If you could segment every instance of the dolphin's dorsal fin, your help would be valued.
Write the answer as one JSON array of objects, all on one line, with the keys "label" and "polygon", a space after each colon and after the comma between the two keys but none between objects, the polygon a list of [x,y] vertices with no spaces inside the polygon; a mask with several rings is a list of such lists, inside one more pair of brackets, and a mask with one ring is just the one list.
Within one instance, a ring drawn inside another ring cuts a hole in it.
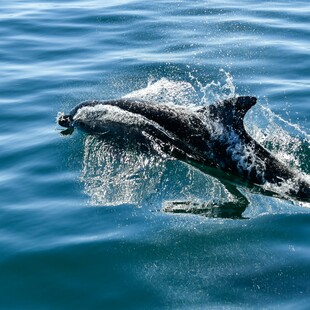
[{"label": "dolphin's dorsal fin", "polygon": [[209,111],[209,115],[224,125],[228,127],[232,127],[237,130],[243,130],[244,128],[243,123],[244,117],[247,112],[250,108],[256,104],[257,100],[255,97],[245,96],[241,96],[239,97],[235,97],[224,100],[211,105],[205,108]]}]

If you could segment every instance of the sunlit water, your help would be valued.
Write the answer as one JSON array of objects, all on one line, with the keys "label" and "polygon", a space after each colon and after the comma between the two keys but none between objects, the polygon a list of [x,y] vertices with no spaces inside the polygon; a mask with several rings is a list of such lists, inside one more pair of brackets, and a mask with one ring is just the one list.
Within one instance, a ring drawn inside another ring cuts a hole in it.
[{"label": "sunlit water", "polygon": [[0,13],[1,114],[0,153],[1,164],[0,307],[4,309],[130,309],[283,308],[307,309],[310,302],[310,213],[308,206],[240,189],[250,202],[242,220],[209,219],[201,216],[168,214],[161,211],[165,200],[230,200],[229,194],[219,181],[163,154],[141,152],[139,145],[127,148],[76,132],[71,137],[62,137],[55,121],[58,112],[69,110],[82,100],[134,97],[182,105],[192,109],[236,94],[258,96],[258,103],[246,116],[246,128],[250,134],[283,161],[306,176],[310,174],[309,157],[309,97],[310,67],[309,20],[310,6],[307,1],[260,2],[212,1],[93,1],[55,1],[28,2],[12,1],[1,4]]}]

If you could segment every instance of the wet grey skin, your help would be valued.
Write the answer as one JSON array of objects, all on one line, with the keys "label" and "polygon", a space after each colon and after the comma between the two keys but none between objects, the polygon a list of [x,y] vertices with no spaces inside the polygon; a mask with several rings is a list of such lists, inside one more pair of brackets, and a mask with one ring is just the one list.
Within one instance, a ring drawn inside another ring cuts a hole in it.
[{"label": "wet grey skin", "polygon": [[[98,106],[114,107],[145,120],[143,125],[137,124],[135,129],[145,132],[159,141],[163,151],[177,159],[181,160],[220,180],[229,191],[237,198],[234,204],[226,203],[226,207],[214,209],[217,211],[211,216],[228,217],[240,217],[249,202],[236,187],[245,185],[268,195],[279,195],[273,192],[269,192],[256,185],[262,185],[267,182],[279,185],[288,180],[293,185],[286,194],[295,199],[302,201],[310,202],[310,185],[303,179],[299,173],[292,170],[281,162],[247,133],[244,127],[244,117],[248,110],[256,104],[257,98],[248,96],[240,96],[221,101],[197,110],[191,110],[183,106],[161,104],[132,99],[122,99],[103,101],[84,101],[72,109],[69,114],[60,116],[58,120],[59,125],[67,128],[62,134],[71,134],[76,127],[90,134],[105,134],[108,128],[116,129],[115,124],[105,122],[102,113],[94,111],[89,119],[78,118],[77,114],[86,108]],[[206,214],[210,214],[210,208],[206,207]],[[221,128],[221,133],[217,132],[217,128]],[[200,211],[195,213],[204,213],[202,208]],[[246,156],[247,149],[251,154]],[[173,212],[173,208],[167,211]],[[181,212],[179,207],[177,212]]]}]

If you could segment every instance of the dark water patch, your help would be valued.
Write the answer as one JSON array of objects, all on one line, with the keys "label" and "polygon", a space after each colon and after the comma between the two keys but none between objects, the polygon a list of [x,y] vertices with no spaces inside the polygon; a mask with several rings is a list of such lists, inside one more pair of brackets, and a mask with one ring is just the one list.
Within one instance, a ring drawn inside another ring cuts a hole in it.
[{"label": "dark water patch", "polygon": [[[274,114],[258,114],[247,123],[259,127],[262,132],[271,126],[268,136],[272,151],[283,151],[283,161],[296,161],[302,171],[309,173],[309,93],[308,89],[309,5],[306,1],[219,2],[181,1],[143,2],[139,1],[85,1],[6,2],[1,5],[0,38],[1,70],[0,163],[1,275],[0,304],[2,308],[63,309],[72,308],[173,308],[307,308],[309,301],[309,209],[278,199],[244,191],[251,202],[247,210],[247,220],[231,220],[211,219],[190,215],[164,214],[161,210],[165,198],[189,198],[214,195],[218,199],[227,197],[210,180],[178,162],[171,162],[162,170],[155,170],[163,182],[140,207],[124,203],[108,207],[103,203],[91,208],[82,175],[84,167],[94,168],[85,158],[85,136],[76,132],[69,138],[60,137],[56,123],[57,112],[69,110],[82,100],[118,98],[151,85],[147,95],[157,99],[159,92],[174,102],[202,104],[213,102],[215,97],[234,93],[259,96],[259,103]],[[172,81],[190,83],[196,93],[192,96],[184,91],[180,97],[167,86]],[[133,191],[136,196],[146,188],[147,181]],[[226,82],[227,76],[220,69],[230,74],[230,89]],[[287,124],[273,116],[280,116]]]}]

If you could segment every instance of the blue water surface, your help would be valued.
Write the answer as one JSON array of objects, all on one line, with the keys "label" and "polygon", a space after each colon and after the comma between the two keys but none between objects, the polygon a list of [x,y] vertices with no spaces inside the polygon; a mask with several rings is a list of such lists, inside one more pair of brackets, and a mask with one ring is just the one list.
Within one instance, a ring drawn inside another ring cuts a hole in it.
[{"label": "blue water surface", "polygon": [[163,203],[170,199],[204,199],[208,196],[227,199],[219,183],[178,161],[154,158],[150,155],[132,153],[99,143],[96,139],[77,132],[69,137],[61,137],[56,121],[57,113],[69,110],[82,100],[117,98],[135,92],[182,104],[194,98],[195,104],[207,104],[213,100],[233,93],[258,96],[259,103],[248,116],[247,127],[259,141],[271,144],[278,156],[309,176],[310,68],[310,1],[220,1],[172,0],[168,1],[114,0],[26,1],[15,0],[0,3],[0,102],[1,106],[0,123],[0,186],[0,309],[290,309],[308,309],[310,304],[310,209],[303,205],[243,190],[250,203],[243,220],[213,219],[192,215],[167,214],[161,211]]}]

